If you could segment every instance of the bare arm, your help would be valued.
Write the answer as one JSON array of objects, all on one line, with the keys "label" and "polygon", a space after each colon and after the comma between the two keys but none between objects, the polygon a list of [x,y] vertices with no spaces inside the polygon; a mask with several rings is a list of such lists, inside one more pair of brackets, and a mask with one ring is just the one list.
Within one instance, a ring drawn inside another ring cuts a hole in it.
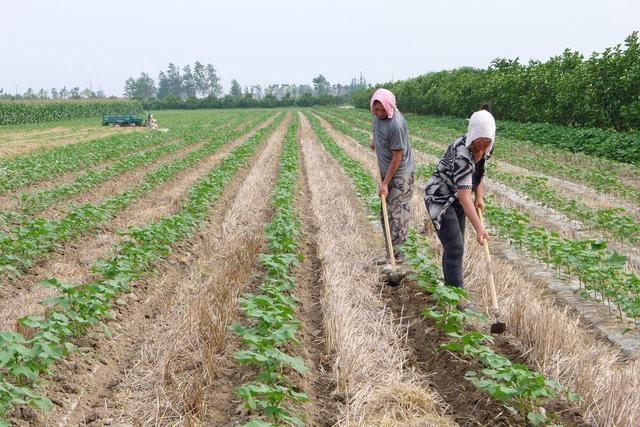
[{"label": "bare arm", "polygon": [[475,193],[475,202],[474,204],[475,208],[479,209],[484,212],[485,208],[485,205],[483,199],[485,191],[484,180],[482,180],[479,185],[478,185],[474,191]]},{"label": "bare arm", "polygon": [[477,234],[476,239],[481,245],[485,239],[488,240],[489,236],[479,218],[477,213],[473,202],[471,196],[471,189],[458,189],[457,192],[459,201],[463,208],[466,216],[469,220],[475,229]]},{"label": "bare arm", "polygon": [[388,186],[401,164],[403,157],[403,150],[393,150],[392,153],[392,159],[385,178],[382,182],[380,190],[380,194],[387,198],[388,192]]}]

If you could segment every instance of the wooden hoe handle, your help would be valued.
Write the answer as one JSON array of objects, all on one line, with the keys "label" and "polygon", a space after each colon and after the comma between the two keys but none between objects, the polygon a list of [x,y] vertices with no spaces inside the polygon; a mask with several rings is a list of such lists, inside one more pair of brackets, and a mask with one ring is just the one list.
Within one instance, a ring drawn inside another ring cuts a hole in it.
[{"label": "wooden hoe handle", "polygon": [[395,258],[389,225],[387,209],[386,200],[384,196],[380,195],[383,214],[384,226],[386,235],[387,245],[390,261],[392,266],[395,271],[396,265]]},{"label": "wooden hoe handle", "polygon": [[[487,262],[489,274],[489,287],[493,310],[497,313],[499,309],[498,305],[496,292],[495,288],[494,275],[492,264],[491,256],[489,248],[489,244],[487,240],[483,240],[482,244]],[[478,207],[477,211],[480,221],[484,226],[482,212]]]}]

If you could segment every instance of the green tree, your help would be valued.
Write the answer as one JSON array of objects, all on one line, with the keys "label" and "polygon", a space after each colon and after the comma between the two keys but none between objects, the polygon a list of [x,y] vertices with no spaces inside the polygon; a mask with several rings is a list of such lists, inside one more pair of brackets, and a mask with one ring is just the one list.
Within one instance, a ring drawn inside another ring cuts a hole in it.
[{"label": "green tree", "polygon": [[314,91],[317,96],[327,95],[329,94],[329,90],[331,86],[328,80],[321,74],[315,77],[314,77],[312,81],[314,85]]},{"label": "green tree", "polygon": [[241,86],[237,80],[233,79],[231,82],[231,86],[230,90],[229,95],[234,98],[238,98],[242,97],[242,90]]},{"label": "green tree", "polygon": [[36,95],[33,90],[32,88],[28,88],[26,92],[23,94],[23,98],[26,99],[33,100],[31,99],[36,99]]},{"label": "green tree", "polygon": [[182,81],[181,94],[183,98],[191,98],[196,96],[196,91],[197,89],[196,84],[195,77],[191,69],[190,65],[187,64],[184,68],[183,66]]},{"label": "green tree", "polygon": [[220,79],[215,68],[214,68],[212,64],[207,64],[205,71],[206,79],[205,78],[208,96],[218,98],[222,95],[222,87],[220,83]]},{"label": "green tree", "polygon": [[201,62],[197,61],[194,63],[193,76],[196,92],[196,94],[201,97],[205,97],[209,94],[206,73],[204,65]]},{"label": "green tree", "polygon": [[170,82],[165,73],[161,71],[158,76],[158,90],[157,95],[158,99],[166,99],[170,95],[171,91]]},{"label": "green tree", "polygon": [[[487,69],[462,68],[430,73],[407,80],[383,85],[395,93],[399,109],[410,112],[467,117],[483,103],[489,102],[495,115],[500,119],[528,122],[548,122],[562,125],[595,127],[628,131],[640,131],[640,45],[638,32],[634,32],[620,45],[594,53],[587,60],[579,53],[566,49],[562,54],[543,61],[531,61],[527,64],[521,64],[518,59],[496,58]],[[360,107],[366,108],[374,88],[367,88],[352,95],[352,101]]]},{"label": "green tree", "polygon": [[176,97],[180,98],[182,91],[182,77],[180,73],[180,69],[175,65],[173,63],[169,63],[166,74],[166,78],[168,81],[168,95],[172,95]]},{"label": "green tree", "polygon": [[125,82],[125,88],[124,93],[127,98],[143,100],[155,99],[157,94],[156,86],[154,81],[148,74],[143,72],[137,79],[132,77]]}]

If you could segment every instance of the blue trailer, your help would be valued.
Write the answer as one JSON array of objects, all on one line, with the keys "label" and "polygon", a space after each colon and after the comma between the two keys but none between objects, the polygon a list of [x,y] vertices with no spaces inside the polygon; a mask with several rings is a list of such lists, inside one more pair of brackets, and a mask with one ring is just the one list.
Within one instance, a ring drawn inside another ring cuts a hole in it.
[{"label": "blue trailer", "polygon": [[103,115],[102,125],[105,126],[109,125],[116,126],[124,127],[133,126],[142,126],[144,120],[141,116],[135,115]]}]

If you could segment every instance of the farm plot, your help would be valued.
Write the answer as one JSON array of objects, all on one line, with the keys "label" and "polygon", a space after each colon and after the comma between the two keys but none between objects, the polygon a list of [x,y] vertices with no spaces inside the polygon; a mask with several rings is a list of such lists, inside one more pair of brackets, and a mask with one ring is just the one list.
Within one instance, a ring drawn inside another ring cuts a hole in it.
[{"label": "farm plot", "polygon": [[[510,263],[506,261],[504,275],[500,274],[509,285],[502,290],[502,297],[509,300],[504,307],[512,307],[514,321],[518,324],[527,326],[517,333],[522,333],[525,351],[530,351],[534,354],[538,354],[541,358],[532,362],[536,365],[544,367],[544,372],[554,372],[554,376],[559,372],[576,372],[570,368],[557,365],[552,368],[549,364],[553,358],[557,358],[566,351],[568,353],[565,362],[578,366],[582,364],[583,378],[589,378],[589,384],[582,384],[579,388],[585,385],[593,389],[587,392],[579,390],[583,397],[593,393],[599,381],[609,382],[613,376],[618,378],[614,383],[609,384],[610,390],[616,389],[623,384],[617,382],[620,374],[624,373],[627,378],[622,381],[630,394],[633,387],[637,387],[637,373],[638,365],[636,361],[619,363],[623,360],[616,350],[596,340],[593,333],[589,328],[581,326],[579,320],[570,318],[564,311],[552,307],[552,302],[545,300],[540,289],[536,290],[535,282],[529,278],[529,272],[518,273],[517,269],[512,269]],[[480,278],[484,276],[483,257],[478,248],[467,255],[466,265],[475,265],[474,270],[465,274],[472,276],[471,290],[480,292],[484,287]],[[346,144],[351,144],[350,150],[361,157],[369,156],[370,169],[376,167],[371,154],[365,154],[368,150],[368,140],[357,141],[340,135],[334,130],[334,134],[338,140],[342,140]],[[599,415],[595,417],[601,420],[615,420],[624,410],[625,403],[611,401],[608,415]],[[613,373],[612,377],[594,372],[591,360],[598,360]],[[576,327],[582,327],[579,335],[582,339],[572,343],[565,341],[567,336],[576,336]],[[554,342],[550,337],[551,324],[558,328],[557,335],[561,338]],[[428,157],[417,153],[418,163],[435,161],[434,157]],[[424,212],[420,193],[414,207],[417,212]],[[541,327],[538,331],[533,321],[536,311],[540,317]],[[510,304],[511,298],[527,296],[514,308],[515,302]],[[635,397],[629,400],[630,408],[635,408],[639,401]],[[582,359],[579,355],[582,351],[590,353],[590,358]],[[431,246],[436,250],[440,247],[432,237]],[[571,387],[571,380],[566,381],[557,377],[562,383]],[[632,411],[627,413],[627,420],[632,420],[634,416]],[[589,350],[585,342],[593,342],[594,347]],[[416,224],[424,223],[424,217],[416,219]],[[466,244],[473,249],[474,245],[471,241]],[[592,336],[585,341],[585,334]],[[531,303],[539,299],[541,303]],[[481,286],[474,283],[477,279]],[[481,276],[473,278],[474,274]],[[360,146],[355,149],[359,142]],[[512,292],[511,296],[507,295]]]},{"label": "farm plot", "polygon": [[[529,182],[520,186],[512,184],[519,182],[517,177],[490,168],[487,184],[501,204],[511,207],[515,207],[527,214],[523,219],[528,223],[530,217],[539,226],[538,230],[549,229],[562,236],[539,236],[533,239],[544,246],[544,253],[540,258],[544,262],[564,267],[567,262],[566,257],[557,254],[541,241],[550,238],[579,261],[574,261],[567,271],[589,270],[588,276],[593,276],[593,270],[598,270],[606,276],[613,274],[612,279],[616,286],[626,288],[626,292],[614,292],[620,299],[617,309],[621,311],[621,306],[628,306],[627,312],[632,322],[636,323],[638,301],[636,284],[640,267],[638,255],[637,240],[639,223],[625,213],[623,209],[589,209],[581,200],[564,198],[545,185],[542,179],[529,177]],[[330,116],[329,120],[340,129],[363,144],[367,144],[368,136],[363,128],[352,128],[335,116]],[[441,154],[441,149],[419,140],[414,142],[414,148],[428,155],[430,163],[435,162]],[[432,167],[418,166],[418,173],[428,179],[432,171]],[[584,220],[584,222],[568,221],[565,213]],[[531,196],[547,204],[531,203],[526,196]],[[530,248],[536,245],[529,233]],[[581,263],[581,268],[575,267],[576,262]],[[518,191],[522,188],[525,190],[524,195]],[[496,176],[500,182],[493,183]],[[586,297],[589,292],[582,292]],[[514,228],[511,232],[518,234]],[[583,286],[581,277],[579,285]]]},{"label": "farm plot", "polygon": [[[166,120],[181,123],[171,138],[98,161],[84,171],[47,188],[37,188],[38,180],[7,191],[15,213],[3,235],[4,282],[0,315],[0,425],[319,425],[393,426],[398,425],[636,425],[640,410],[638,361],[561,305],[536,277],[508,258],[497,255],[495,266],[508,336],[491,338],[484,316],[455,309],[462,295],[474,299],[484,314],[484,255],[473,241],[467,241],[467,295],[449,288],[438,279],[439,243],[426,225],[421,193],[435,159],[418,141],[415,152],[419,174],[412,204],[412,232],[405,248],[414,276],[396,288],[385,286],[370,261],[385,250],[381,235],[376,229],[380,205],[376,192],[377,168],[374,154],[368,148],[368,128],[353,111],[272,111],[168,112]],[[545,272],[561,283],[578,274],[588,295],[617,324],[634,329],[631,289],[586,279],[573,265],[562,264],[559,272]],[[519,231],[520,241],[506,233],[532,227],[498,196],[490,204],[495,247],[515,242],[514,250],[531,259],[537,254]],[[554,250],[577,239],[553,243]],[[53,173],[62,178],[70,169]],[[630,272],[619,268],[620,279]]]}]

